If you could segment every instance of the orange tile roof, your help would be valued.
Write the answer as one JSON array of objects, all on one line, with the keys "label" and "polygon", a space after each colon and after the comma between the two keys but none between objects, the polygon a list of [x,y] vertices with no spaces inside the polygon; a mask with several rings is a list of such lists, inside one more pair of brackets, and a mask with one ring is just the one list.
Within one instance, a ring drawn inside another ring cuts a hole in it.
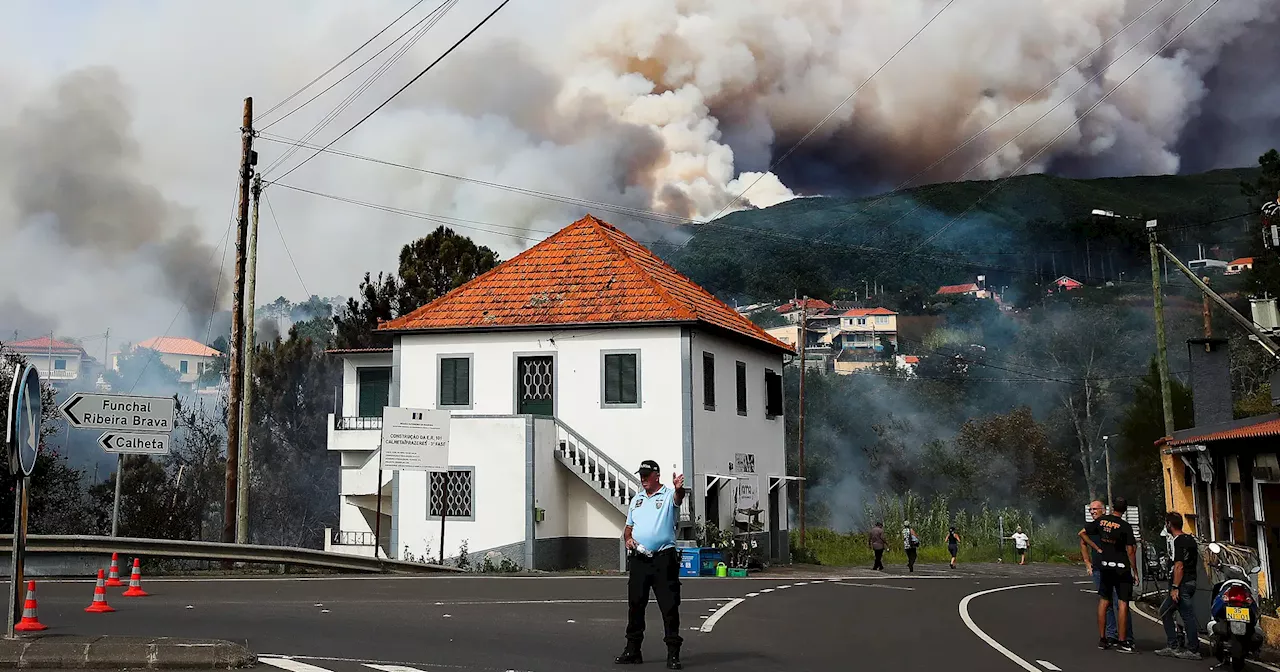
[{"label": "orange tile roof", "polygon": [[149,349],[165,354],[207,357],[220,357],[222,353],[193,339],[178,337],[155,337],[138,343],[137,347]]},{"label": "orange tile roof", "polygon": [[1161,439],[1158,444],[1162,443],[1169,446],[1179,446],[1237,439],[1258,438],[1280,436],[1280,418],[1268,418],[1255,423],[1196,436],[1171,439]]},{"label": "orange tile roof", "polygon": [[52,339],[46,335],[38,338],[9,343],[6,347],[17,352],[36,354],[52,352],[56,354],[76,354],[87,355],[81,346]]},{"label": "orange tile roof", "polygon": [[897,313],[888,309],[881,307],[868,309],[866,308],[857,308],[851,309],[841,314],[842,317],[856,317],[878,315],[886,316],[897,315]]},{"label": "orange tile roof", "polygon": [[1239,258],[1234,260],[1229,263],[1229,265],[1251,265],[1254,263],[1254,259],[1251,256],[1246,258]]},{"label": "orange tile roof", "polygon": [[940,295],[949,294],[961,294],[979,291],[979,286],[975,283],[969,283],[965,284],[942,286],[937,290],[936,294]]},{"label": "orange tile roof", "polygon": [[703,323],[787,352],[795,351],[684,276],[620,230],[607,223],[588,215],[506,262],[409,314],[379,325],[379,330],[404,331],[452,330],[476,328],[523,328],[604,324]]},{"label": "orange tile roof", "polygon": [[904,356],[904,363],[909,364],[917,364],[920,362],[920,358],[917,356]]},{"label": "orange tile roof", "polygon": [[813,310],[829,310],[833,305],[819,299],[798,300],[794,299],[783,304],[775,310],[779,313],[786,313],[798,310],[803,306]]}]

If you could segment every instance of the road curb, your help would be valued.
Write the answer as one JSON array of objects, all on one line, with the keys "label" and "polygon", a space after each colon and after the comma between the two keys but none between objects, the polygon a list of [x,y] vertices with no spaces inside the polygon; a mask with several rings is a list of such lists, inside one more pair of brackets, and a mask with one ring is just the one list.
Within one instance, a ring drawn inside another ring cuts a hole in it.
[{"label": "road curb", "polygon": [[253,666],[257,657],[244,646],[229,641],[212,639],[121,637],[112,636],[80,637],[46,635],[36,637],[0,640],[0,668],[51,669],[234,669]]}]

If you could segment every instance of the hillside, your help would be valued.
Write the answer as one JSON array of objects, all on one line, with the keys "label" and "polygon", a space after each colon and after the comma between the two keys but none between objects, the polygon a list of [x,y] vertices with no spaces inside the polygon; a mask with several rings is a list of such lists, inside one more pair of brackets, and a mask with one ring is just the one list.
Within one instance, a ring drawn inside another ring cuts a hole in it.
[{"label": "hillside", "polygon": [[[1146,236],[1140,222],[1095,219],[1088,215],[1094,207],[1159,219],[1163,239],[1181,255],[1197,255],[1197,244],[1220,245],[1211,255],[1227,259],[1246,250],[1248,230],[1244,217],[1214,222],[1250,211],[1239,184],[1258,179],[1257,167],[1176,176],[1152,176],[1080,180],[1041,175],[1020,176],[1007,180],[992,194],[995,182],[975,181],[929,185],[869,198],[800,198],[768,208],[733,213],[714,222],[689,229],[692,237],[683,247],[658,250],[686,274],[723,297],[743,301],[764,300],[795,293],[826,296],[859,292],[877,282],[892,290],[930,291],[938,285],[971,280],[975,274],[986,273],[990,283],[1016,286],[1064,273],[1089,283],[1099,283],[1139,270],[1147,264]],[[941,234],[918,251],[914,249],[941,230]]]}]

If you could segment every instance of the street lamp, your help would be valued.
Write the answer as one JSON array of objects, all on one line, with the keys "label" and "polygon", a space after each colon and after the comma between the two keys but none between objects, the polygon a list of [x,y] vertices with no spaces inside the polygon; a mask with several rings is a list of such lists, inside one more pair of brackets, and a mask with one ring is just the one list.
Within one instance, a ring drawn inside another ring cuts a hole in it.
[{"label": "street lamp", "polygon": [[1110,462],[1109,435],[1103,435],[1106,471],[1106,478],[1108,505],[1113,501],[1112,496],[1112,482]]}]

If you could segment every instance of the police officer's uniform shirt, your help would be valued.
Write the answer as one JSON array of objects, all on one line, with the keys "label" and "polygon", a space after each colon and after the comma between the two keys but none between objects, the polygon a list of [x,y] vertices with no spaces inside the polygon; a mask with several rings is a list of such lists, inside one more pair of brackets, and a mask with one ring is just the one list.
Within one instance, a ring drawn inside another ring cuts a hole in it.
[{"label": "police officer's uniform shirt", "polygon": [[632,538],[652,553],[675,547],[675,510],[674,491],[667,486],[663,487],[651,495],[642,491],[633,498],[629,507],[626,525],[632,526]]}]

